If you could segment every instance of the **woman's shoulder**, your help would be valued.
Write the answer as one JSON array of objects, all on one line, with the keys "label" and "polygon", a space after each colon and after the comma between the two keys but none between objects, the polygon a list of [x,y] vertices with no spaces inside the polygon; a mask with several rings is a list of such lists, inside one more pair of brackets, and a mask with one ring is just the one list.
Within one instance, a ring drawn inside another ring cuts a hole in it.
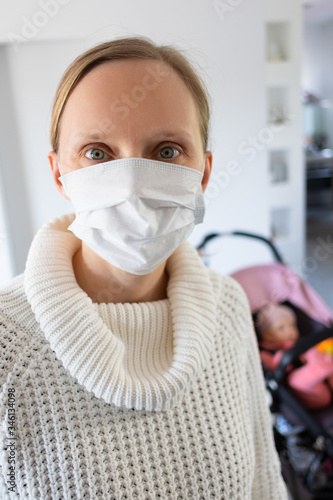
[{"label": "woman's shoulder", "polygon": [[233,278],[227,275],[223,275],[212,269],[208,268],[207,271],[214,290],[215,294],[218,299],[222,300],[222,302],[231,307],[245,308],[247,313],[249,312],[249,303],[246,295],[243,289],[239,283]]},{"label": "woman's shoulder", "polygon": [[217,315],[221,330],[228,330],[241,340],[250,335],[253,335],[253,322],[247,297],[243,289],[237,281],[232,277],[220,274],[212,269],[208,269],[208,274],[212,284],[215,293],[217,309]]},{"label": "woman's shoulder", "polygon": [[27,311],[31,308],[27,301],[24,286],[24,274],[20,274],[14,278],[2,287],[0,289],[0,316],[4,316],[9,317],[13,319],[17,319],[26,307]]},{"label": "woman's shoulder", "polygon": [[1,385],[6,381],[9,374],[13,372],[14,368],[19,366],[22,368],[24,361],[29,354],[29,347],[34,336],[33,334],[36,329],[36,320],[26,297],[24,286],[24,275],[22,274],[14,278],[7,284],[0,289],[0,341],[1,345],[0,354],[0,381]]},{"label": "woman's shoulder", "polygon": [[7,294],[12,292],[12,291],[24,288],[24,275],[23,273],[14,277],[9,281],[0,287],[0,297]]},{"label": "woman's shoulder", "polygon": [[[25,288],[24,274],[20,274],[13,279],[0,289],[0,320],[2,327],[7,323],[14,323],[18,329],[24,329],[29,330],[35,327],[36,321],[34,313],[32,311],[31,306],[27,299]],[[1,326],[0,328],[0,337],[1,335]]]}]

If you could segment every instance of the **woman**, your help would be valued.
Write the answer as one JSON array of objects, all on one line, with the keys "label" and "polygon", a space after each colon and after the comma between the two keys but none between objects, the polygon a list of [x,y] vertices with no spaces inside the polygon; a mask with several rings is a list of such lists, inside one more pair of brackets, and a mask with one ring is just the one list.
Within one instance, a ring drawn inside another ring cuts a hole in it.
[{"label": "woman", "polygon": [[203,220],[203,194],[211,173],[212,155],[207,149],[209,110],[207,96],[202,83],[184,56],[172,47],[160,47],[143,38],[127,38],[101,44],[77,58],[64,74],[57,91],[52,115],[50,160],[54,181],[61,194],[72,200],[76,214],[60,217],[41,228],[31,246],[24,275],[18,276],[1,292],[2,392],[1,417],[3,425],[1,465],[1,498],[11,498],[16,492],[20,498],[182,499],[285,499],[286,495],[273,442],[260,365],[249,309],[244,293],[234,281],[205,268],[196,252],[186,240],[196,224]]}]

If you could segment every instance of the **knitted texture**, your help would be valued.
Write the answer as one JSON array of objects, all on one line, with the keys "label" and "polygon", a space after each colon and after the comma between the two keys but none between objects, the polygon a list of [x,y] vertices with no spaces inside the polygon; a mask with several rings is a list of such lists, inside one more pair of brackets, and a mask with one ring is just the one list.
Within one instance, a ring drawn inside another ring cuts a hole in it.
[{"label": "knitted texture", "polygon": [[[67,228],[72,218],[68,216],[44,226],[36,236],[29,253],[25,274],[25,286],[27,297],[38,322],[52,348],[72,375],[98,397],[102,397],[106,402],[129,408],[155,410],[167,409],[179,400],[189,383],[208,361],[215,328],[215,300],[205,268],[188,243],[177,249],[168,261],[169,282],[167,291],[173,323],[169,337],[172,342],[167,353],[160,355],[164,348],[158,345],[163,339],[158,329],[155,333],[157,343],[150,351],[148,360],[146,351],[147,343],[152,341],[151,328],[143,324],[141,330],[146,330],[143,340],[135,332],[140,327],[135,320],[135,306],[131,305],[132,315],[127,317],[127,334],[122,338],[109,329],[85,292],[77,286],[71,262],[72,257],[81,242]],[[151,320],[158,324],[161,320],[159,307],[155,305]],[[144,321],[142,305],[137,308],[137,315]],[[206,314],[192,314],[203,307]],[[117,318],[117,311],[113,309],[113,315]]]},{"label": "knitted texture", "polygon": [[[32,245],[25,274],[17,277],[0,292],[1,383],[0,404],[1,433],[0,438],[0,498],[59,499],[173,499],[278,500],[287,498],[273,441],[258,353],[248,306],[244,293],[234,281],[204,268],[194,249],[187,243],[181,246],[168,261],[169,282],[166,300],[135,304],[94,304],[79,287],[74,279],[71,260],[80,242],[65,229],[70,220],[66,217],[43,228]],[[15,400],[15,474],[9,463],[8,430]],[[15,486],[11,492],[8,478],[14,478]],[[61,254],[63,258],[54,262],[53,254]],[[30,258],[35,251],[40,258]]]}]

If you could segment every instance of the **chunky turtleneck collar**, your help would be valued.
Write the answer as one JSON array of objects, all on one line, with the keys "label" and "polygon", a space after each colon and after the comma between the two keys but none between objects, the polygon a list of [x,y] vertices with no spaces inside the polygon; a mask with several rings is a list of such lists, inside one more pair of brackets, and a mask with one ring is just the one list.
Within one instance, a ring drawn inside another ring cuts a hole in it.
[{"label": "chunky turtleneck collar", "polygon": [[67,229],[74,219],[74,215],[66,215],[43,226],[35,236],[29,252],[25,273],[25,292],[37,320],[46,338],[49,342],[57,357],[77,380],[97,397],[117,406],[140,410],[167,410],[178,402],[198,374],[207,364],[212,347],[216,324],[215,314],[216,308],[214,292],[207,271],[193,247],[187,242],[181,245],[167,260],[169,279],[167,290],[167,299],[154,302],[127,304],[95,304],[77,284],[72,265],[72,258],[81,245],[80,240]]}]

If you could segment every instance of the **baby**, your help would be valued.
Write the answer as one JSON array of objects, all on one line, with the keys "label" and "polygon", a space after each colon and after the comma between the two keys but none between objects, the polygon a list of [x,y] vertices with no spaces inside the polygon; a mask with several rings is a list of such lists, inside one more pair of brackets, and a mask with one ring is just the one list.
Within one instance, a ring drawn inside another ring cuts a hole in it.
[{"label": "baby", "polygon": [[[292,370],[287,377],[288,384],[305,407],[313,409],[320,409],[329,405],[332,401],[333,377],[333,356],[316,347],[310,349],[301,355],[300,359],[304,364],[302,367]],[[299,332],[295,313],[289,307],[270,303],[259,311],[256,322],[257,329],[260,335],[261,357],[263,363],[270,371],[274,371],[278,365],[282,357],[285,350],[291,348],[299,338]]]}]

